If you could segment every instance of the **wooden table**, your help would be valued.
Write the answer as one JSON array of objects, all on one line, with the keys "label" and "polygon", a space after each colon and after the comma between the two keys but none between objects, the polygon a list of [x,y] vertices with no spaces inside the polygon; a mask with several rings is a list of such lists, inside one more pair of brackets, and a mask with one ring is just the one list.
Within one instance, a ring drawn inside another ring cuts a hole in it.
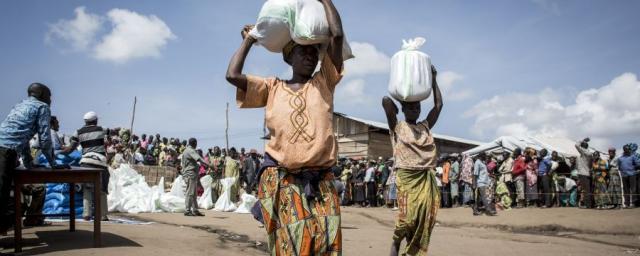
[{"label": "wooden table", "polygon": [[94,223],[94,247],[101,247],[101,207],[107,207],[101,205],[100,194],[101,196],[101,174],[102,170],[95,168],[88,168],[74,167],[73,169],[55,170],[39,168],[31,169],[18,168],[15,173],[14,180],[14,191],[16,218],[14,236],[15,252],[22,252],[22,204],[21,200],[22,196],[22,185],[27,184],[54,183],[68,183],[70,187],[69,191],[70,197],[70,201],[69,214],[49,214],[29,215],[32,216],[69,216],[70,233],[75,231],[75,183],[90,183],[94,184],[94,202],[95,206]]}]

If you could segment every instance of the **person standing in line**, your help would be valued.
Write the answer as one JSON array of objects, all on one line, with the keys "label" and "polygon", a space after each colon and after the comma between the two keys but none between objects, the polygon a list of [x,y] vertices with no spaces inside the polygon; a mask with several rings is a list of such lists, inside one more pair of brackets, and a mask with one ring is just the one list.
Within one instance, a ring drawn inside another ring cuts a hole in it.
[{"label": "person standing in line", "polygon": [[553,201],[552,203],[551,176],[552,160],[550,156],[547,156],[548,152],[546,149],[541,149],[539,153],[538,164],[538,180],[539,184],[538,189],[542,192],[541,196],[543,200],[542,205],[543,208],[548,208],[552,207]]},{"label": "person standing in line", "polygon": [[435,125],[437,121],[443,106],[442,96],[436,79],[437,75],[436,68],[431,66],[434,106],[423,121],[418,122],[421,110],[420,102],[400,102],[406,120],[398,122],[397,117],[399,109],[391,98],[385,96],[382,101],[388,123],[395,161],[396,175],[396,182],[398,193],[398,203],[400,209],[396,223],[391,250],[391,255],[398,255],[402,240],[406,239],[407,243],[403,254],[416,255],[427,255],[432,230],[436,222],[436,217],[441,201],[440,192],[437,186],[435,171],[437,160],[437,154],[436,145],[431,131]]},{"label": "person standing in line", "polygon": [[365,167],[363,163],[359,163],[355,169],[354,172],[353,179],[354,187],[353,185],[354,190],[353,195],[354,193],[354,201],[358,207],[362,207],[365,206],[366,202],[366,193],[365,178],[366,174]]},{"label": "person standing in line", "polygon": [[464,154],[462,162],[462,169],[459,181],[462,187],[463,191],[462,200],[462,204],[465,206],[469,205],[473,200],[473,189],[471,188],[473,183],[473,165],[474,163],[471,157]]},{"label": "person standing in line", "polygon": [[239,154],[233,146],[229,151],[229,155],[225,159],[224,178],[234,178],[234,182],[231,186],[230,193],[230,198],[231,202],[236,203],[239,201],[239,197],[240,181],[241,183],[240,176],[240,168]]},{"label": "person standing in line", "polygon": [[397,203],[397,195],[396,176],[396,172],[394,167],[390,163],[390,174],[388,179],[387,180],[387,185],[389,188],[389,192],[388,196],[392,210],[392,211],[396,211],[399,209]]},{"label": "person standing in line", "polygon": [[590,138],[586,138],[577,143],[575,147],[579,153],[576,163],[576,168],[578,173],[579,181],[583,197],[583,205],[579,207],[589,209],[593,208],[593,199],[592,186],[593,182],[591,169],[593,161],[593,151],[589,147]]},{"label": "person standing in line", "polygon": [[478,156],[474,164],[474,169],[473,173],[474,177],[474,187],[477,192],[476,197],[475,203],[473,209],[473,215],[476,216],[483,214],[481,213],[479,205],[482,204],[484,208],[484,213],[489,216],[496,216],[496,211],[494,205],[491,199],[493,192],[491,189],[491,183],[490,176],[489,172],[485,163],[487,157],[485,153],[481,152]]},{"label": "person standing in line", "polygon": [[595,204],[598,210],[605,209],[610,203],[609,195],[607,191],[607,178],[608,162],[605,160],[600,158],[600,153],[596,151],[593,155],[592,171],[594,175],[593,179],[594,183],[594,194]]},{"label": "person standing in line", "polygon": [[221,149],[216,145],[213,150],[209,156],[210,165],[209,170],[209,174],[213,177],[211,186],[212,190],[212,202],[216,203],[222,193],[222,186],[220,180],[224,177],[225,161],[222,155]]},{"label": "person standing in line", "polygon": [[366,195],[367,207],[376,207],[376,200],[377,188],[375,180],[376,165],[375,162],[369,162],[368,164],[368,168],[366,169],[365,176],[364,180],[366,189]]},{"label": "person standing in line", "polygon": [[526,186],[525,182],[526,178],[526,171],[527,165],[525,161],[526,157],[522,153],[521,148],[516,148],[513,153],[513,158],[515,159],[513,165],[511,173],[514,178],[516,189],[516,208],[522,208],[526,206],[525,188]]},{"label": "person standing in line", "polygon": [[609,172],[609,179],[608,192],[614,209],[620,209],[623,204],[622,193],[622,179],[618,165],[618,158],[616,155],[616,148],[612,147],[608,149],[609,160],[608,158]]},{"label": "person standing in line", "polygon": [[525,161],[526,165],[525,171],[526,181],[525,191],[527,204],[528,206],[535,205],[539,205],[539,198],[537,182],[538,182],[537,175],[538,163],[537,159],[536,152],[533,148],[529,148],[525,150],[526,157]]},{"label": "person standing in line", "polygon": [[622,175],[623,191],[625,208],[635,208],[635,201],[637,201],[638,193],[636,189],[637,187],[637,176],[636,172],[640,167],[640,160],[632,153],[630,145],[623,145],[623,155],[619,157],[617,161],[619,170]]},{"label": "person standing in line", "polygon": [[353,183],[351,182],[353,174],[353,170],[351,161],[349,160],[348,159],[341,174],[340,178],[345,187],[343,194],[341,196],[341,204],[342,206],[347,205],[351,205],[352,203],[352,197]]},{"label": "person standing in line", "polygon": [[247,183],[245,190],[249,194],[253,194],[254,189],[256,184],[255,176],[257,172],[260,168],[260,163],[257,156],[257,152],[255,149],[251,149],[248,156],[244,158],[243,169],[244,177],[246,177]]},{"label": "person standing in line", "polygon": [[[85,114],[83,118],[85,125],[77,131],[71,138],[72,148],[76,148],[79,144],[82,148],[82,157],[79,164],[83,167],[96,168],[101,170],[101,190],[100,194],[95,197],[100,199],[102,221],[108,221],[107,213],[108,209],[107,200],[108,186],[110,174],[108,170],[108,165],[106,153],[106,142],[107,131],[98,125],[98,117],[96,113],[92,111]],[[93,214],[95,204],[94,199],[94,190],[93,184],[83,184],[83,211],[82,215],[85,220],[90,220]]]},{"label": "person standing in line", "polygon": [[451,206],[454,207],[458,207],[459,205],[459,196],[458,198],[459,191],[458,186],[459,182],[460,170],[460,163],[459,165],[458,157],[451,157],[450,161],[454,162],[451,165],[451,170],[449,174],[450,191],[450,195],[452,200]]},{"label": "person standing in line", "polygon": [[443,207],[448,208],[452,207],[451,206],[450,197],[450,182],[449,178],[451,170],[451,165],[450,161],[448,157],[447,157],[443,159],[443,166],[442,164],[443,171],[441,180],[442,184],[442,196],[442,203]]},{"label": "person standing in line", "polygon": [[[498,167],[498,172],[500,175],[498,179],[499,182],[503,182],[507,188],[509,196],[512,200],[512,202],[516,202],[513,197],[515,191],[514,187],[512,174],[511,172],[513,168],[514,160],[513,156],[508,152],[504,152],[502,155],[504,160],[502,162],[499,168]],[[504,207],[512,207],[510,205]]]},{"label": "person standing in line", "polygon": [[187,184],[187,188],[185,193],[185,216],[205,216],[198,210],[197,197],[197,189],[199,181],[199,170],[201,165],[209,168],[209,166],[196,150],[197,146],[197,140],[190,137],[188,147],[186,147],[182,154],[181,164],[182,170],[182,175]]}]

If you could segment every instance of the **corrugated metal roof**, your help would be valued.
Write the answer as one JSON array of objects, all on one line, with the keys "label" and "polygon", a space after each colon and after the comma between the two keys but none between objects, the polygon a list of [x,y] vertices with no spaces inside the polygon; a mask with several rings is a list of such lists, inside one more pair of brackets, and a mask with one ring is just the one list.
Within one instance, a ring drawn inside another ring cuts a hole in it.
[{"label": "corrugated metal roof", "polygon": [[[362,123],[366,125],[389,131],[389,127],[387,123],[363,119],[361,118],[350,116],[344,113],[334,112],[334,114]],[[452,141],[472,145],[476,145],[476,146],[484,144],[486,142],[482,142],[466,139],[445,135],[433,133],[434,138],[438,139]]]}]

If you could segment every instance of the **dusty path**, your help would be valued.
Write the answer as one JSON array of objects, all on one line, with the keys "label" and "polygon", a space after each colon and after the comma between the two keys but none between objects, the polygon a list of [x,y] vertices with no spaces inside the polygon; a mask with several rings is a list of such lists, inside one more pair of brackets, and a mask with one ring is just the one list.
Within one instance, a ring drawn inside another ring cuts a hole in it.
[{"label": "dusty path", "polygon": [[[605,211],[570,209],[523,209],[500,213],[498,217],[472,217],[470,208],[442,209],[437,218],[439,223],[434,232],[431,245],[431,255],[516,255],[520,256],[541,255],[640,255],[640,209],[613,211]],[[104,248],[91,249],[91,223],[80,223],[76,234],[65,231],[66,223],[58,223],[50,227],[25,230],[26,245],[24,255],[235,255],[267,255],[266,235],[250,215],[243,215],[206,211],[207,217],[195,218],[184,217],[180,214],[154,214],[120,215],[155,222],[149,225],[104,224],[103,228],[104,234]],[[358,208],[344,207],[343,212],[343,233],[344,255],[387,255],[393,229],[395,212],[385,209]],[[3,247],[2,253],[11,253],[12,237],[2,237],[0,243]]]}]

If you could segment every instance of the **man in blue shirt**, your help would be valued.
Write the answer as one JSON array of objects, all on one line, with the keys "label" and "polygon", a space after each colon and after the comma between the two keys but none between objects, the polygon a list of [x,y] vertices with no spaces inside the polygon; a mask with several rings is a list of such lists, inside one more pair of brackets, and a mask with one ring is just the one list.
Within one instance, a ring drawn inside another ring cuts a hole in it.
[{"label": "man in blue shirt", "polygon": [[496,216],[496,211],[494,205],[491,199],[492,192],[490,184],[491,182],[486,164],[485,165],[486,158],[486,154],[482,151],[478,156],[474,164],[473,174],[475,186],[477,191],[476,198],[473,209],[473,214],[477,216],[481,214],[479,206],[481,200],[484,207],[484,212],[489,216]]},{"label": "man in blue shirt", "polygon": [[538,189],[543,192],[544,203],[543,208],[547,208],[552,206],[551,187],[551,178],[550,174],[552,163],[551,157],[547,156],[548,152],[545,148],[539,151],[539,156],[538,160],[539,164],[538,169]]},{"label": "man in blue shirt", "polygon": [[18,164],[18,154],[22,157],[24,166],[30,167],[32,160],[30,152],[29,141],[37,134],[38,136],[40,148],[51,166],[55,166],[50,133],[50,118],[51,90],[46,86],[39,83],[33,83],[28,88],[28,98],[15,106],[4,121],[0,125],[0,231],[4,231],[10,227],[15,219],[13,215],[13,210],[9,205],[9,200],[12,182],[15,170]]},{"label": "man in blue shirt", "polygon": [[638,204],[637,188],[638,180],[638,176],[636,172],[640,167],[640,160],[632,153],[629,145],[625,145],[623,148],[623,155],[618,158],[618,167],[622,176],[624,200],[625,208],[632,208]]}]

